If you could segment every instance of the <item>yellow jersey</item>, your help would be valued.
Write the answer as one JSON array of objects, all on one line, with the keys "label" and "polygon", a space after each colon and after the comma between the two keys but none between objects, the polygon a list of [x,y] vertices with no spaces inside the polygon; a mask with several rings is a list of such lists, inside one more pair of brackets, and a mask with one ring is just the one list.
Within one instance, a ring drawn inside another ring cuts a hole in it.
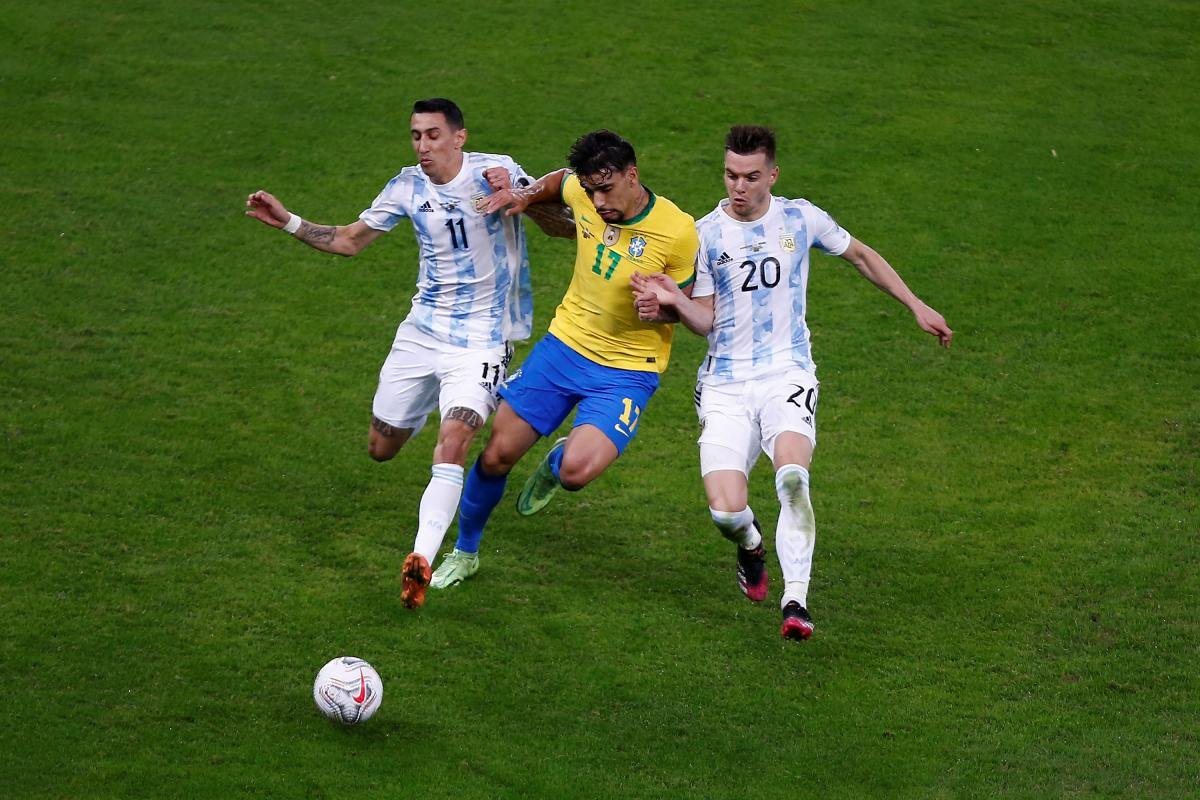
[{"label": "yellow jersey", "polygon": [[648,206],[637,217],[618,223],[605,223],[573,173],[562,180],[562,201],[572,209],[576,225],[577,254],[571,283],[549,327],[550,333],[588,359],[605,366],[662,373],[668,365],[674,325],[642,322],[638,317],[630,282],[633,271],[645,274],[665,273],[683,288],[694,280],[698,240],[694,220],[669,200],[649,192]]}]

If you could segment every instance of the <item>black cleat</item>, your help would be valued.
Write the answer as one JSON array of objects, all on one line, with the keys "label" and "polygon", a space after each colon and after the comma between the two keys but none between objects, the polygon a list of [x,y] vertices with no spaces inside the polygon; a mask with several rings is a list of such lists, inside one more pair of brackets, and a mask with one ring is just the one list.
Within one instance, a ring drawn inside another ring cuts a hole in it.
[{"label": "black cleat", "polygon": [[806,640],[812,636],[815,627],[807,609],[795,601],[789,601],[782,609],[783,620],[780,632],[782,637],[799,641]]},{"label": "black cleat", "polygon": [[765,549],[761,541],[759,546],[750,551],[737,546],[737,565],[736,570],[738,586],[745,596],[753,602],[760,602],[766,598],[768,591],[768,575],[765,556]]}]

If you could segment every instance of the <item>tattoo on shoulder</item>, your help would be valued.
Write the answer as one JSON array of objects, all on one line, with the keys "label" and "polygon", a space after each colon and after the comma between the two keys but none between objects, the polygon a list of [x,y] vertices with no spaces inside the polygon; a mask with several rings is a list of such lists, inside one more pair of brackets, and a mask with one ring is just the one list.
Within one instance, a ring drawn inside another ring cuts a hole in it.
[{"label": "tattoo on shoulder", "polygon": [[306,221],[303,223],[299,232],[299,238],[306,242],[321,243],[327,243],[332,241],[336,234],[336,227],[315,225]]},{"label": "tattoo on shoulder", "polygon": [[473,430],[477,430],[483,425],[483,419],[479,413],[471,409],[463,407],[454,407],[448,411],[444,419],[447,420],[454,420],[462,422]]}]

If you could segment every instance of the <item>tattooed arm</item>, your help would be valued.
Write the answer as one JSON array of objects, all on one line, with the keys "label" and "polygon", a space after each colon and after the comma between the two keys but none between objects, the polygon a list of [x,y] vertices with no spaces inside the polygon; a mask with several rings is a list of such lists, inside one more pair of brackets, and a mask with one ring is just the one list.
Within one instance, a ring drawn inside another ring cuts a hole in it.
[{"label": "tattooed arm", "polygon": [[[325,226],[303,221],[293,235],[311,247],[321,251],[346,256],[352,256],[360,252],[383,233],[357,220],[352,224],[341,226]],[[292,214],[270,193],[261,190],[248,195],[245,215],[276,228],[284,228]]]}]

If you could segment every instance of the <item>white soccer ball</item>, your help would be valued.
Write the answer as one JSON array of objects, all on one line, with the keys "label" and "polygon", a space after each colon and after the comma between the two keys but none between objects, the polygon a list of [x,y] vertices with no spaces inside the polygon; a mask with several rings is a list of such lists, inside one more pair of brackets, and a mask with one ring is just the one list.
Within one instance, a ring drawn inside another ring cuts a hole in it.
[{"label": "white soccer ball", "polygon": [[375,669],[366,661],[355,657],[339,657],[328,662],[317,675],[313,687],[314,702],[324,716],[345,725],[353,725],[366,721],[375,713],[382,701],[383,689],[381,678]]}]

